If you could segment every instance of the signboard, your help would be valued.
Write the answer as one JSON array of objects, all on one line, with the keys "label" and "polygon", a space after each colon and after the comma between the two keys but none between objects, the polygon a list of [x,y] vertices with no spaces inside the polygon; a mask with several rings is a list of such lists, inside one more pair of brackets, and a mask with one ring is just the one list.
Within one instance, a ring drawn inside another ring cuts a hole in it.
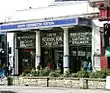
[{"label": "signboard", "polygon": [[[54,32],[48,33],[50,32],[45,32],[41,34],[41,43],[42,47],[62,47],[63,45],[63,32]],[[78,46],[83,45],[87,46],[92,44],[92,32],[73,32],[75,31],[69,33],[69,42],[70,46]]]},{"label": "signboard", "polygon": [[85,26],[91,26],[91,20],[86,19],[82,18],[79,18],[78,23],[78,25]]},{"label": "signboard", "polygon": [[[27,33],[23,34],[18,34],[17,37],[17,47],[20,48],[34,48],[35,46],[35,37],[36,39],[35,34],[30,33],[26,34]],[[31,34],[31,35],[30,36],[30,34]]]},{"label": "signboard", "polygon": [[92,33],[90,32],[74,32],[70,33],[69,39],[69,43],[71,46],[74,45],[91,45],[92,43]]},{"label": "signboard", "polygon": [[63,46],[63,33],[61,32],[59,32],[47,33],[43,32],[45,33],[42,33],[41,38],[41,43],[42,47],[59,47]]},{"label": "signboard", "polygon": [[37,22],[39,21],[35,22],[36,21],[32,22],[29,22],[25,23],[27,22],[20,23],[2,24],[0,26],[0,30],[1,32],[10,31],[24,30],[33,29],[38,29],[43,28],[54,27],[69,26],[76,25],[91,26],[90,22],[92,21],[90,19],[80,18],[64,18],[66,19],[52,20],[46,21],[48,20],[44,21]]},{"label": "signboard", "polygon": [[6,24],[0,26],[0,30],[3,31],[10,31],[17,30],[30,29],[44,28],[51,27],[65,26],[73,25],[77,25],[78,23],[77,24],[78,20],[77,22],[78,18],[71,18],[69,19],[64,19],[56,20],[48,21],[36,22],[26,23],[12,24],[8,24],[4,25]]}]

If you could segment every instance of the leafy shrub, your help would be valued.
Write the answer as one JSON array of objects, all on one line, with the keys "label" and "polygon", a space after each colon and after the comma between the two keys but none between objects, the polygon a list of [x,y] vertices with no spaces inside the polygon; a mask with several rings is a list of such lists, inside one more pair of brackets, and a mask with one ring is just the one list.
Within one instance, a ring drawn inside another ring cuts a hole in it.
[{"label": "leafy shrub", "polygon": [[27,74],[28,73],[24,72],[20,75],[22,76],[26,76]]},{"label": "leafy shrub", "polygon": [[38,76],[44,76],[44,70],[42,69],[40,70],[38,70]]},{"label": "leafy shrub", "polygon": [[66,71],[63,76],[66,77],[70,77],[71,75],[70,71]]},{"label": "leafy shrub", "polygon": [[51,71],[49,74],[49,76],[54,77],[59,77],[61,72],[60,70],[53,70],[55,71]]},{"label": "leafy shrub", "polygon": [[51,71],[52,70],[48,67],[47,67],[43,70],[44,74],[42,75],[47,76],[49,76],[49,74]]},{"label": "leafy shrub", "polygon": [[31,73],[30,71],[31,76],[39,76],[39,71],[37,71],[34,69],[32,69]]},{"label": "leafy shrub", "polygon": [[89,77],[89,73],[83,69],[80,70],[82,71],[78,71],[77,74],[79,78],[88,78]]},{"label": "leafy shrub", "polygon": [[102,69],[104,70],[93,72],[91,72],[89,77],[92,78],[106,78],[106,76],[110,75],[110,70],[106,69]]},{"label": "leafy shrub", "polygon": [[77,78],[78,77],[78,73],[73,73],[72,72],[71,77],[73,77]]}]

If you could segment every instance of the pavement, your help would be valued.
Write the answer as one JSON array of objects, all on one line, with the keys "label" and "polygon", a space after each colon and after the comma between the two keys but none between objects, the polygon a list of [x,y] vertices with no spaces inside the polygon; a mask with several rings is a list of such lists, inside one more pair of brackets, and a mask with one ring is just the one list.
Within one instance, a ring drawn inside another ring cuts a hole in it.
[{"label": "pavement", "polygon": [[26,86],[0,86],[0,93],[110,93],[110,90],[95,89],[80,89],[66,88],[59,88],[45,87],[40,87]]}]

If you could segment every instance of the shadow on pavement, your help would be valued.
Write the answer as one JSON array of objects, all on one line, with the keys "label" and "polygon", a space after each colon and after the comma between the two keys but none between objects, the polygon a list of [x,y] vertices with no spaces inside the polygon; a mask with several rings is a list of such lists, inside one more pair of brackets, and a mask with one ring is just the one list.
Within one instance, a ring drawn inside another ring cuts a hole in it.
[{"label": "shadow on pavement", "polygon": [[15,93],[17,92],[9,91],[0,91],[0,93]]}]

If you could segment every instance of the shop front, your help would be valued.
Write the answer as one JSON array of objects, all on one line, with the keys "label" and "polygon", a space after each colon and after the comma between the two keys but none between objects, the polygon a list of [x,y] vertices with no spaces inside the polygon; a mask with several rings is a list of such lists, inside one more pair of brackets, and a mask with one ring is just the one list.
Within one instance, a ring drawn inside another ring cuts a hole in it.
[{"label": "shop front", "polygon": [[61,18],[43,21],[26,22],[15,24],[16,23],[6,24],[0,25],[0,31],[5,32],[14,32],[14,61],[15,67],[14,65],[15,70],[15,74],[20,74],[24,71],[31,71],[31,69],[36,68],[40,65],[44,68],[48,66],[48,64],[52,64],[52,69],[56,69],[61,68],[64,73],[69,70],[73,71],[71,72],[76,72],[80,70],[81,68],[81,61],[85,59],[83,58],[89,58],[91,57],[92,43],[92,36],[91,21],[90,19],[80,18],[76,18],[70,17],[72,18],[68,18],[64,17],[66,18]]},{"label": "shop front", "polygon": [[17,47],[16,47],[18,50],[18,67],[19,69],[18,70],[20,74],[23,72],[28,72],[35,68],[35,37],[36,37],[34,32],[28,32],[30,33],[26,32],[19,32],[15,33],[17,34]]},{"label": "shop front", "polygon": [[[69,43],[68,41],[69,47],[69,62],[68,67],[69,65],[69,70],[73,71],[71,72],[76,72],[80,70],[81,68],[81,63],[82,65],[81,60],[82,62],[85,58],[90,59],[91,59],[92,42],[92,29],[90,27],[80,26],[74,26],[76,27],[69,28],[68,31],[69,32],[68,35]],[[44,67],[45,67],[50,63],[54,64],[53,65],[53,69],[59,69],[59,68],[63,69],[63,53],[64,55],[63,48],[64,50],[63,45],[64,45],[63,40],[64,38],[63,33],[63,29],[59,28],[55,28],[49,31],[41,31],[41,59],[42,61],[40,62],[45,63],[41,65]]]}]

